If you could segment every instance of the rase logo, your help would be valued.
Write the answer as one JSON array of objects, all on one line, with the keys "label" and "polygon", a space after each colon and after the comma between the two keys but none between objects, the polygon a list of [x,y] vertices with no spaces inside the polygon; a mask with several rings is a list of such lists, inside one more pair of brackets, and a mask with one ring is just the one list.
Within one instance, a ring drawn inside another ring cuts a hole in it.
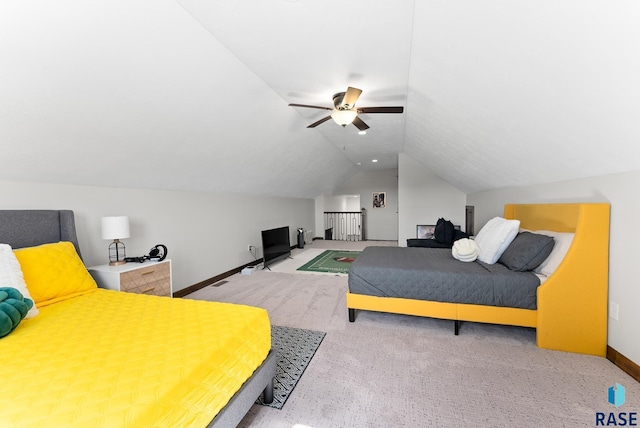
[{"label": "rase logo", "polygon": [[[637,412],[616,412],[618,413],[611,412],[607,413],[601,412],[596,412],[596,426],[637,426]],[[615,385],[608,388],[608,403],[618,408],[625,403],[625,388],[617,382]]]},{"label": "rase logo", "polygon": [[617,408],[624,404],[625,400],[625,388],[616,382],[615,386],[609,387],[608,392],[608,402],[613,405]]}]

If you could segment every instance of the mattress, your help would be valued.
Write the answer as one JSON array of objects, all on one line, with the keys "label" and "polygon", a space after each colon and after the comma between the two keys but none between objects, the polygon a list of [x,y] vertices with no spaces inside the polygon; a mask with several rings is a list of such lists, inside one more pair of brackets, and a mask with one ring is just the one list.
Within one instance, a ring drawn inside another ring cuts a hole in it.
[{"label": "mattress", "polygon": [[472,304],[531,309],[536,309],[536,293],[541,280],[532,272],[515,272],[498,263],[489,265],[478,261],[468,263],[459,261],[453,258],[450,251],[440,249],[408,247],[367,247],[352,264],[349,271],[348,285],[350,293],[384,297],[393,297],[442,302]]},{"label": "mattress", "polygon": [[96,289],[86,294],[43,307],[37,317],[23,321],[13,333],[0,341],[0,426],[43,427],[205,427],[265,359],[271,347],[270,324],[266,310],[240,305],[158,297]]}]

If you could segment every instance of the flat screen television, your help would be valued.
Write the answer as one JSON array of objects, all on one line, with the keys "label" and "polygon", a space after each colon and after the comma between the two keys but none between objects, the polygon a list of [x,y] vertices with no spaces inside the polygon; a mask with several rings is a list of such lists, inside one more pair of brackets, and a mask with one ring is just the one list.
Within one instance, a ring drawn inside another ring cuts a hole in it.
[{"label": "flat screen television", "polygon": [[282,227],[268,230],[261,231],[264,263],[264,268],[265,268],[274,263],[290,256],[291,252],[289,226]]}]

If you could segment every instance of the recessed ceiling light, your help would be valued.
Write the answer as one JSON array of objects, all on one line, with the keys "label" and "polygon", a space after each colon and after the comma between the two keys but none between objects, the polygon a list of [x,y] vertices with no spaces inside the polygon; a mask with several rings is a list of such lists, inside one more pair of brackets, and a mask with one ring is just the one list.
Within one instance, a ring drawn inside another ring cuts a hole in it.
[{"label": "recessed ceiling light", "polygon": [[367,134],[367,132],[363,130],[358,132],[359,135],[363,135]]},{"label": "recessed ceiling light", "polygon": [[363,164],[361,162],[357,162],[358,167],[359,166]]},{"label": "recessed ceiling light", "polygon": [[374,163],[378,162],[378,160],[376,159],[372,159],[373,164]]}]

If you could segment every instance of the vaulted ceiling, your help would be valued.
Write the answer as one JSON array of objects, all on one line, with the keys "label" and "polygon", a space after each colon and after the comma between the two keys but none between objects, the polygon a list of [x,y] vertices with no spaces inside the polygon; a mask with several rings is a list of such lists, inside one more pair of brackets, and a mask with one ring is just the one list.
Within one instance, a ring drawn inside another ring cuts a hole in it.
[{"label": "vaulted ceiling", "polygon": [[[136,0],[60,1],[8,0],[0,1],[0,179],[107,186],[245,193],[310,198],[330,191],[362,170],[396,168],[398,153],[404,153],[466,193],[640,169],[640,54],[640,3],[634,0],[605,1],[443,0],[349,1],[327,0]],[[331,107],[333,94],[345,90],[349,85],[363,90],[357,106],[405,106],[404,114],[361,114],[370,129],[362,136],[353,125],[342,128],[330,120],[313,129],[305,128],[329,112],[288,106],[291,102]]]}]

